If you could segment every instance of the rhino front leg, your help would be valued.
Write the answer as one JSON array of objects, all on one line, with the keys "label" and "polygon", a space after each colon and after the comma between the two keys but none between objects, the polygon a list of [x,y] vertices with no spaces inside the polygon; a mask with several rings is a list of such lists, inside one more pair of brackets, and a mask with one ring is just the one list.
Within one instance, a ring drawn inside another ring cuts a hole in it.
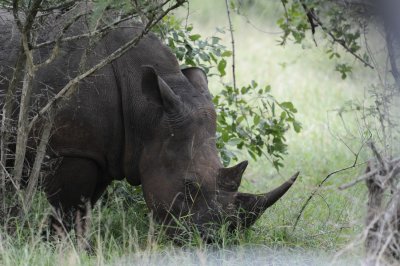
[{"label": "rhino front leg", "polygon": [[74,207],[70,209],[65,211],[60,208],[54,208],[53,214],[49,215],[49,228],[47,238],[50,237],[62,242],[66,240],[71,229],[74,228],[78,247],[79,249],[84,250],[90,251],[92,250],[87,238],[90,229],[91,219],[91,210],[92,208],[90,200],[82,199],[83,204],[76,208]]},{"label": "rhino front leg", "polygon": [[100,169],[96,162],[90,159],[85,158],[67,157],[63,157],[62,162],[54,174],[48,177],[45,183],[45,189],[49,202],[54,208],[55,212],[50,218],[50,234],[62,238],[66,238],[71,229],[75,228],[78,244],[82,248],[88,249],[89,247],[86,237],[90,226],[90,215],[91,207],[103,192],[107,186],[104,182]]},{"label": "rhino front leg", "polygon": [[81,206],[75,211],[74,215],[75,221],[74,219],[74,224],[75,232],[77,240],[78,248],[82,250],[85,250],[92,251],[91,245],[89,244],[88,239],[88,234],[90,229],[91,217],[91,209],[92,209],[90,200],[86,200],[86,202],[83,198],[83,201],[85,201],[85,204]]}]

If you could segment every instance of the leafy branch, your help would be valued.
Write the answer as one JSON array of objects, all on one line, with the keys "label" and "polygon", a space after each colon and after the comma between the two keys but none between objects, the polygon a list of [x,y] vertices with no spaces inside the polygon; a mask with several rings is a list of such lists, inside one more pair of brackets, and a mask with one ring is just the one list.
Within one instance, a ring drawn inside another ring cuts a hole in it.
[{"label": "leafy branch", "polygon": [[[338,43],[341,46],[349,53],[352,55],[366,66],[367,66],[372,69],[374,69],[374,67],[368,62],[358,54],[355,52],[358,50],[357,46],[353,44],[353,38],[347,38],[349,40],[346,40],[346,36],[344,38],[340,38],[335,35],[338,35],[331,31],[333,30],[328,29],[321,20],[316,14],[313,8],[309,8],[305,2],[303,1],[305,0],[300,0],[306,14],[312,30],[312,33],[315,34],[315,27],[320,26],[323,31],[328,35],[329,35],[334,43]],[[354,39],[355,41],[359,36],[360,35],[356,35],[355,34]],[[350,45],[347,44],[350,42]]]},{"label": "leafy branch", "polygon": [[[335,43],[342,48],[365,66],[374,70],[374,66],[370,63],[370,59],[367,53],[360,54],[361,48],[361,41],[360,24],[357,28],[354,20],[346,13],[346,9],[332,1],[324,1],[323,4],[319,1],[313,0],[280,0],[284,10],[283,17],[279,19],[277,23],[284,32],[282,38],[281,44],[284,45],[289,37],[293,36],[295,43],[302,43],[306,38],[306,32],[310,29],[315,44],[318,45],[315,36],[316,31],[319,27],[325,35],[329,37],[331,44],[327,51],[330,59],[337,57],[338,59],[341,55],[333,50]],[[342,74],[344,80],[353,68],[344,63],[336,65],[336,70]]]},{"label": "leafy branch", "polygon": [[[287,149],[285,134],[291,127],[298,133],[301,129],[301,125],[295,118],[296,109],[291,102],[279,102],[271,95],[271,89],[269,85],[262,86],[253,80],[249,85],[235,86],[235,79],[232,85],[222,82],[227,72],[227,59],[234,56],[234,46],[231,51],[221,44],[220,34],[226,34],[225,30],[217,27],[217,34],[204,39],[200,34],[194,33],[191,25],[183,27],[183,23],[174,16],[167,16],[160,25],[155,28],[156,33],[160,35],[175,54],[183,66],[197,66],[202,68],[210,75],[218,76],[221,80],[221,87],[213,89],[218,92],[214,97],[213,101],[218,115],[217,122],[217,146],[224,164],[228,165],[232,160],[238,160],[238,150],[245,150],[254,160],[267,155],[277,169],[283,166],[282,161]],[[233,62],[232,71],[235,71],[235,63]],[[229,31],[233,33],[230,27]]]}]

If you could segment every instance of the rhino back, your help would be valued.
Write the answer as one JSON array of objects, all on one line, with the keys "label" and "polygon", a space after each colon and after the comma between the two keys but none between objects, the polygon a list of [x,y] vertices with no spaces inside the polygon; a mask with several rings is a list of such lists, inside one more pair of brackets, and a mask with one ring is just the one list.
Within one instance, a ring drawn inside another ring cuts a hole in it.
[{"label": "rhino back", "polygon": [[[138,165],[142,148],[141,138],[145,135],[149,128],[157,126],[157,121],[159,114],[158,108],[150,105],[143,95],[141,87],[141,68],[144,64],[153,66],[162,77],[175,89],[179,88],[178,84],[183,80],[187,81],[181,73],[177,59],[170,51],[154,34],[149,33],[140,40],[138,44],[112,63],[102,68],[80,82],[74,94],[60,103],[55,117],[54,132],[51,138],[49,151],[60,156],[86,157],[95,160],[114,180],[126,177],[131,184],[138,185],[140,181]],[[97,42],[91,47],[87,39],[63,43],[56,59],[45,67],[39,69],[36,75],[32,103],[33,114],[42,108],[46,102],[63,88],[70,80],[78,75],[85,49],[88,51],[85,69],[89,69],[136,36],[140,34],[143,26],[127,21],[121,28],[112,31]],[[19,41],[19,37],[15,34],[14,43],[8,46],[14,49],[12,55],[6,58],[7,53],[0,52],[0,62],[5,65],[11,66],[15,64]],[[54,39],[62,25],[62,21],[59,26],[53,26],[51,32],[45,28],[39,35],[38,42]],[[41,49],[34,54],[36,63],[42,62],[49,57],[52,46]],[[65,36],[72,36],[87,31],[86,22],[72,26]],[[1,36],[10,39],[10,22],[8,25],[0,27],[2,31],[7,31],[7,35]],[[0,94],[5,90],[4,81],[0,88]]]}]

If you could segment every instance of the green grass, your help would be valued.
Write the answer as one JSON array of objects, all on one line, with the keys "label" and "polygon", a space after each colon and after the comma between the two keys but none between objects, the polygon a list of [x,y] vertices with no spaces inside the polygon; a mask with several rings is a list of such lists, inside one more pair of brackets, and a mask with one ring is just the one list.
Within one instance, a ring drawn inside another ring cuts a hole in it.
[{"label": "green grass", "polygon": [[[264,192],[279,184],[296,171],[301,171],[301,176],[285,197],[267,211],[251,230],[235,236],[224,236],[222,244],[210,248],[228,249],[234,246],[245,248],[252,245],[273,248],[297,248],[309,252],[317,250],[327,252],[327,257],[347,246],[361,232],[366,201],[365,186],[359,185],[340,192],[338,186],[349,181],[364,170],[360,167],[332,176],[318,192],[305,210],[295,231],[293,231],[293,224],[304,202],[321,181],[331,172],[353,164],[355,155],[339,140],[338,136],[355,151],[359,150],[360,143],[356,115],[345,115],[346,129],[334,111],[350,100],[364,101],[364,89],[374,82],[372,73],[360,66],[349,56],[343,57],[354,66],[354,73],[344,81],[334,70],[336,61],[329,61],[323,49],[324,41],[317,47],[311,43],[305,47],[289,44],[284,47],[278,46],[279,30],[273,25],[280,6],[267,5],[248,11],[265,17],[252,19],[252,23],[267,33],[261,32],[246,22],[245,18],[235,15],[233,19],[235,31],[235,42],[237,51],[236,70],[238,84],[247,84],[252,80],[272,86],[272,93],[279,101],[292,101],[298,110],[297,117],[304,127],[300,134],[289,133],[287,137],[289,152],[284,161],[285,167],[277,174],[266,158],[251,162],[246,173],[241,190],[248,192]],[[40,241],[39,232],[48,206],[43,197],[38,196],[31,224],[17,229],[17,235],[12,237],[0,232],[0,265],[61,265],[127,264],[140,261],[147,265],[157,261],[154,257],[160,256],[170,261],[180,261],[189,252],[202,262],[202,254],[210,249],[196,239],[186,242],[183,249],[163,237],[157,225],[155,231],[150,230],[147,211],[139,192],[118,183],[123,188],[112,194],[112,200],[103,206],[98,204],[93,213],[93,223],[91,239],[96,255],[92,255],[76,250],[72,242],[56,245]],[[195,30],[205,36],[213,34],[216,26],[228,27],[223,1],[191,1],[189,22],[195,24]],[[210,89],[217,93],[220,80],[210,78]],[[360,252],[360,243],[356,243],[348,252]],[[226,45],[230,44],[229,34],[222,36]],[[120,191],[127,191],[135,196],[128,198]],[[229,73],[223,82],[228,82],[232,79]],[[346,127],[353,135],[347,134]],[[248,159],[244,153],[240,157]],[[366,157],[362,154],[360,162]]]}]

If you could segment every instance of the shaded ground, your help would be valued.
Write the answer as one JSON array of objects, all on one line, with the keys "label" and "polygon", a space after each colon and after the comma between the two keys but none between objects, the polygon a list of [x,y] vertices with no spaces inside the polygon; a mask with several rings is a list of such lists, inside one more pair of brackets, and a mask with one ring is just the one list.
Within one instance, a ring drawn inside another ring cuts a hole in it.
[{"label": "shaded ground", "polygon": [[130,257],[126,257],[115,261],[111,265],[161,265],[165,266],[186,265],[211,265],[209,266],[226,265],[251,266],[272,265],[276,266],[283,265],[299,266],[326,265],[360,265],[361,261],[359,257],[347,258],[334,258],[333,254],[323,253],[317,253],[300,249],[271,249],[265,246],[243,246],[239,248],[212,250],[197,250],[167,249],[160,252],[144,253],[137,253]]}]

